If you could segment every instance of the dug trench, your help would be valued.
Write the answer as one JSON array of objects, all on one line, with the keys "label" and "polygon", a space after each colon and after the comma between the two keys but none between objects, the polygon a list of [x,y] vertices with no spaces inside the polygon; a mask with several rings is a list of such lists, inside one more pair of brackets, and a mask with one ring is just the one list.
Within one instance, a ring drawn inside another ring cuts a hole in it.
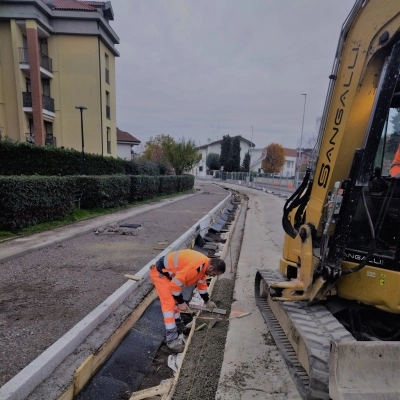
[{"label": "dug trench", "polygon": [[[192,329],[191,339],[184,356],[179,375],[170,387],[168,399],[214,399],[218,386],[219,377],[224,355],[225,343],[229,325],[229,317],[233,294],[235,273],[239,257],[247,207],[247,200],[242,197],[234,204],[234,208],[220,232],[209,230],[206,236],[213,243],[226,242],[221,254],[220,249],[206,250],[207,244],[201,249],[195,246],[194,250],[201,250],[211,257],[223,256],[227,266],[227,271],[213,282],[211,299],[216,303],[218,308],[226,310],[226,315],[211,314],[206,312],[197,313],[196,325]],[[169,366],[168,357],[173,356],[164,341],[164,330],[159,302],[157,298],[146,311],[121,343],[115,352],[77,397],[78,400],[110,399],[127,400],[131,398],[153,398],[141,396],[140,391],[158,386],[163,380],[174,378],[174,372]],[[188,290],[184,295],[185,300],[190,300],[192,290]],[[190,322],[191,316],[187,314],[181,314],[185,322]],[[228,242],[222,232],[231,229]],[[212,323],[215,316],[218,320]]]},{"label": "dug trench", "polygon": [[[240,253],[247,207],[247,198],[243,197],[240,211],[236,216],[235,228],[231,235],[230,241],[227,245],[225,260],[227,268],[226,273],[217,279],[213,288],[211,298],[219,308],[227,311],[226,315],[211,314],[203,311],[197,319],[196,328],[205,327],[194,332],[189,346],[181,367],[177,384],[172,396],[173,400],[194,400],[198,399],[207,400],[215,399],[224,354],[226,338],[229,326],[229,318],[233,296],[235,281],[235,275]],[[162,380],[172,378],[174,373],[168,366],[168,357],[171,353],[163,343],[154,359],[150,369],[139,389],[141,390],[159,385]],[[213,317],[217,319],[215,323],[211,322]],[[218,241],[218,234],[214,236]]]}]

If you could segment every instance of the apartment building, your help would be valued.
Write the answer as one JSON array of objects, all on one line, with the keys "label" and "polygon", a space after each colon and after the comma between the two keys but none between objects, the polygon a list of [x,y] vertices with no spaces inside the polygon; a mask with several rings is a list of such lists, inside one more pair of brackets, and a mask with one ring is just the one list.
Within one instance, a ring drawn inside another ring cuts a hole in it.
[{"label": "apartment building", "polygon": [[40,145],[50,144],[59,147],[81,150],[84,144],[85,152],[117,156],[116,119],[115,58],[120,55],[114,46],[119,43],[119,38],[108,23],[114,18],[110,1],[46,0],[0,0],[0,134],[19,141],[30,141]]}]

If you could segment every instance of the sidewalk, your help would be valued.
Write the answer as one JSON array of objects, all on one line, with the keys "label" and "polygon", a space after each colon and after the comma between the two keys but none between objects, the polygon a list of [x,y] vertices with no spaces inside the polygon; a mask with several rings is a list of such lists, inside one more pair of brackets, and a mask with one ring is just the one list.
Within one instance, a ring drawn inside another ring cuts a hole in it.
[{"label": "sidewalk", "polygon": [[[284,199],[277,196],[252,189],[241,187],[241,191],[249,194],[249,200],[243,240],[239,261],[237,268],[233,302],[231,311],[250,312],[251,314],[243,318],[231,320],[226,341],[224,358],[216,396],[216,400],[244,400],[248,399],[277,400],[301,400],[300,396],[283,359],[269,332],[261,314],[255,303],[254,290],[254,280],[257,269],[272,268],[278,268],[283,242],[283,231],[281,225],[281,218]],[[237,189],[238,185],[223,184],[227,187]]]}]

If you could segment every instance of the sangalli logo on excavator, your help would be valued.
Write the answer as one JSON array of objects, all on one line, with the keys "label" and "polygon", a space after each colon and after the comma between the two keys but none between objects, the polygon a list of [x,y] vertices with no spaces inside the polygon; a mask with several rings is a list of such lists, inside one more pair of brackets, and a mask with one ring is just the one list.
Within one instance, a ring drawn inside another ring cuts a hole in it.
[{"label": "sangalli logo on excavator", "polygon": [[340,100],[341,106],[337,108],[335,116],[334,125],[329,142],[331,146],[325,154],[327,161],[322,163],[317,183],[324,188],[326,187],[330,173],[331,167],[331,158],[332,154],[335,150],[336,143],[335,138],[338,133],[342,133],[340,130],[340,126],[343,120],[343,116],[346,108],[346,95],[348,94],[350,85],[351,85],[353,78],[353,71],[356,65],[357,61],[359,48],[353,48],[351,52],[354,52],[354,58],[351,64],[347,68],[351,72],[349,77],[348,82],[344,83],[342,92],[340,96]]}]

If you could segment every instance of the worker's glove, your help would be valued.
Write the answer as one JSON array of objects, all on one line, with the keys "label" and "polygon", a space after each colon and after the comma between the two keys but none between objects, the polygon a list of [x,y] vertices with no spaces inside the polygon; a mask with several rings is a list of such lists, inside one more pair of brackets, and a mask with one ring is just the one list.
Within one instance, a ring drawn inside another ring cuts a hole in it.
[{"label": "worker's glove", "polygon": [[181,311],[188,311],[190,310],[187,304],[184,302],[185,303],[178,304],[178,309]]},{"label": "worker's glove", "polygon": [[216,304],[212,301],[210,299],[207,303],[206,301],[206,306],[211,312],[215,307],[216,309]]}]

